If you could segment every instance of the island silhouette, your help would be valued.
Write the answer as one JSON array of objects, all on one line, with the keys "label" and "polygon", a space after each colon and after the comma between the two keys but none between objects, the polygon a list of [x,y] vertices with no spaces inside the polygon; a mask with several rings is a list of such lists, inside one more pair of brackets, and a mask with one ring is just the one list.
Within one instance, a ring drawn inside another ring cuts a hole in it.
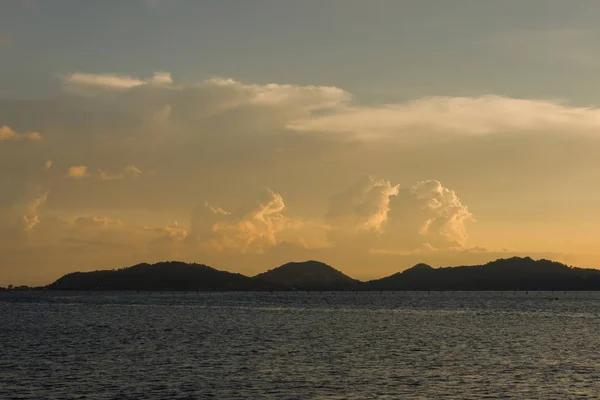
[{"label": "island silhouette", "polygon": [[318,261],[291,262],[252,277],[215,269],[206,265],[173,261],[150,264],[144,263],[116,270],[104,270],[68,273],[46,287],[50,290],[85,290],[174,291],[285,291],[289,290],[328,291],[353,291],[460,290],[464,291],[537,290],[600,290],[600,270],[579,268],[544,259],[534,260],[529,257],[515,257],[506,259],[499,259],[483,265],[444,267],[434,268],[426,264],[418,264],[413,267],[384,278],[367,281],[356,280],[328,265]]}]

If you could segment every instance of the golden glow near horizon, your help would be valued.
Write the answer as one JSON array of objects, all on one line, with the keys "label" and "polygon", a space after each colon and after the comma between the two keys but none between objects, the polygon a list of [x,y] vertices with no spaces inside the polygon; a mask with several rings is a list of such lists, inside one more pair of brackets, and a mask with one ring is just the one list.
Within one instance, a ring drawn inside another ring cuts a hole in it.
[{"label": "golden glow near horizon", "polygon": [[[590,29],[574,32],[559,28],[561,17],[525,22],[509,32],[490,15],[502,16],[483,7],[480,18],[491,18],[488,31],[479,25],[429,21],[441,31],[427,31],[436,41],[430,43],[421,25],[390,23],[389,29],[405,29],[421,39],[418,46],[398,40],[397,47],[411,55],[401,59],[389,53],[403,54],[359,34],[372,15],[381,20],[400,6],[365,8],[361,2],[320,15],[353,39],[338,38],[323,26],[339,52],[323,50],[328,41],[305,39],[306,29],[285,31],[294,47],[270,34],[257,43],[206,24],[193,29],[220,31],[225,55],[198,32],[198,42],[184,42],[204,50],[202,61],[190,58],[197,51],[166,48],[153,30],[145,30],[159,14],[179,13],[171,34],[184,40],[175,25],[185,14],[181,4],[161,2],[130,22],[137,30],[120,46],[122,22],[114,21],[109,36],[69,34],[76,52],[63,52],[57,35],[51,50],[32,42],[20,27],[3,20],[8,31],[0,33],[0,199],[0,284],[46,284],[68,271],[123,267],[141,262],[184,260],[251,275],[290,261],[318,259],[360,280],[384,276],[422,262],[437,266],[480,263],[514,255],[548,258],[583,267],[600,267],[599,241],[600,115],[586,84],[564,85],[553,68],[556,63],[568,64],[573,76],[597,69],[596,32]],[[71,11],[32,1],[32,8],[12,4],[6,12],[23,21]],[[414,5],[403,8],[401,15],[425,15]],[[510,68],[513,62],[532,74],[529,80]],[[560,43],[574,52],[556,54],[550,50]],[[449,29],[459,25],[472,30],[464,37]],[[248,22],[242,18],[234,24],[222,21],[232,31]],[[377,38],[389,37],[374,24],[369,26]],[[328,69],[337,54],[345,68]],[[90,48],[110,48],[101,58]],[[30,66],[36,55],[41,60],[39,71]],[[287,16],[275,4],[267,11]],[[582,94],[576,99],[571,87],[579,85]],[[191,5],[195,12],[218,12]],[[263,40],[271,43],[260,59]],[[447,54],[438,42],[457,50]],[[155,45],[165,53],[153,59]],[[289,56],[297,65],[282,66]],[[130,3],[121,12],[137,11]],[[576,17],[584,25],[586,13]],[[350,50],[340,44],[357,43]],[[393,37],[408,37],[402,30]]]}]

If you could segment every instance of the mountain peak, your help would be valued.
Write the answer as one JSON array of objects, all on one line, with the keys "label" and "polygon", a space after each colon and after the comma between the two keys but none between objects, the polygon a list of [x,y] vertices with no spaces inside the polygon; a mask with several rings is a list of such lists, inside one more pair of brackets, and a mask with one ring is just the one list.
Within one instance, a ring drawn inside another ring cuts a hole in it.
[{"label": "mountain peak", "polygon": [[240,274],[217,270],[211,267],[201,264],[190,264],[178,261],[169,261],[152,264],[142,263],[129,267],[116,270],[106,270],[86,272],[76,272],[65,275],[50,285],[49,289],[68,290],[93,290],[98,289],[111,290],[243,290],[252,288],[256,286],[251,279]]},{"label": "mountain peak", "polygon": [[306,260],[308,261],[293,262],[289,262],[280,266],[274,269],[290,269],[288,270],[297,269],[305,271],[308,270],[315,270],[328,271],[332,270],[337,271],[332,267],[325,263],[319,261],[313,260]]},{"label": "mountain peak", "polygon": [[359,282],[328,265],[319,261],[309,260],[302,262],[290,262],[281,266],[255,276],[255,279],[277,284],[283,284],[300,289],[309,288],[316,288],[324,290],[336,288],[349,288],[358,285]]},{"label": "mountain peak", "polygon": [[410,271],[426,271],[433,270],[434,268],[427,264],[423,263],[419,263],[406,270],[405,272]]}]

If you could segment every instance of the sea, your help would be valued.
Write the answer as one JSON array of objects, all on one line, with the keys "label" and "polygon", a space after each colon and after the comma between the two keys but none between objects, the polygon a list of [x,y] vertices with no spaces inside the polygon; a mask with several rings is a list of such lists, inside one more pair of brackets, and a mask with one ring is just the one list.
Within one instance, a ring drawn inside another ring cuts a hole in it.
[{"label": "sea", "polygon": [[600,292],[210,292],[143,292],[0,292],[0,399],[398,399],[600,399]]}]

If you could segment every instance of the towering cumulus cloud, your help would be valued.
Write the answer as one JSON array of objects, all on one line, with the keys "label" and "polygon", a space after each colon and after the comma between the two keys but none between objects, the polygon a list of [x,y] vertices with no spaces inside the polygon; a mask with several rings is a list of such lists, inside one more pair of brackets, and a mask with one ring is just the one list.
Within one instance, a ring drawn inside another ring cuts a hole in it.
[{"label": "towering cumulus cloud", "polygon": [[466,206],[462,204],[454,191],[444,187],[439,181],[433,180],[419,182],[412,186],[410,190],[413,195],[417,198],[422,205],[421,209],[427,218],[419,230],[419,233],[426,238],[431,238],[435,243],[444,242],[451,246],[465,247],[467,243],[468,237],[464,222],[473,220],[473,217]]},{"label": "towering cumulus cloud", "polygon": [[398,195],[400,185],[393,185],[388,181],[367,177],[355,185],[340,193],[333,196],[329,202],[329,209],[326,215],[326,220],[333,228],[329,235],[333,242],[363,233],[382,233],[388,217],[390,197]]},{"label": "towering cumulus cloud", "polygon": [[331,198],[326,220],[330,225],[329,237],[333,244],[344,246],[365,247],[393,252],[432,251],[440,249],[458,249],[466,247],[469,242],[465,223],[473,218],[467,207],[463,205],[454,191],[445,187],[437,180],[420,181],[408,188],[400,190],[399,185],[393,185],[388,181],[369,177]]},{"label": "towering cumulus cloud", "polygon": [[193,237],[201,247],[208,247],[220,251],[229,251],[245,253],[261,253],[281,242],[280,236],[287,230],[298,231],[303,225],[301,221],[288,217],[283,213],[286,207],[282,196],[278,193],[269,190],[264,201],[257,204],[248,211],[235,213],[229,212],[221,208],[206,203],[201,207],[197,207],[192,214],[191,222]]},{"label": "towering cumulus cloud", "polygon": [[249,251],[262,252],[267,248],[277,244],[277,234],[285,228],[289,222],[288,218],[283,213],[285,208],[285,204],[281,195],[269,190],[267,200],[245,215],[239,220],[232,223],[218,223],[213,226],[217,244],[224,247],[245,252]]}]

